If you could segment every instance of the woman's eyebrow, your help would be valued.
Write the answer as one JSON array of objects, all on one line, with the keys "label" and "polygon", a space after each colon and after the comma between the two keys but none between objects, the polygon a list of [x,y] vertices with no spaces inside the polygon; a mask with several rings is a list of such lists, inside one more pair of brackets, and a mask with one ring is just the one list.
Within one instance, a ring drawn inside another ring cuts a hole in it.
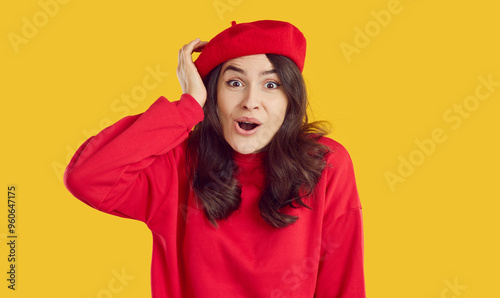
[{"label": "woman's eyebrow", "polygon": [[[224,69],[223,74],[227,71],[229,70],[233,70],[233,71],[241,73],[245,75],[247,75],[246,71],[240,68],[233,65],[229,65]],[[272,70],[261,71],[263,72],[259,73],[259,76],[263,76],[271,74],[274,74],[278,72],[274,69],[270,69]]]},{"label": "woman's eyebrow", "polygon": [[228,65],[223,72],[223,75],[226,71],[231,70],[232,70],[246,75],[246,71],[245,71],[242,69],[232,65]]},{"label": "woman's eyebrow", "polygon": [[270,70],[264,71],[259,74],[259,76],[263,76],[276,73],[278,72],[274,69],[272,69]]}]

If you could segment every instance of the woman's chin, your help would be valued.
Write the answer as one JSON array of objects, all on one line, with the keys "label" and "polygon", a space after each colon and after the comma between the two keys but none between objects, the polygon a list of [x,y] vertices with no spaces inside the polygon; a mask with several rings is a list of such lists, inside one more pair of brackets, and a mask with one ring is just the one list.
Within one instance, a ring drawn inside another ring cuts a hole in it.
[{"label": "woman's chin", "polygon": [[248,154],[257,153],[263,147],[256,142],[252,140],[235,138],[233,140],[228,142],[230,146],[231,146],[233,150],[241,154]]},{"label": "woman's chin", "polygon": [[249,154],[256,153],[259,149],[257,148],[256,150],[255,146],[249,146],[245,145],[243,146],[232,146],[233,150],[241,154]]},{"label": "woman's chin", "polygon": [[233,150],[241,154],[248,154],[257,153],[261,151],[271,140],[264,140],[261,134],[256,134],[247,136],[243,136],[234,132],[224,134],[226,142],[231,146]]}]

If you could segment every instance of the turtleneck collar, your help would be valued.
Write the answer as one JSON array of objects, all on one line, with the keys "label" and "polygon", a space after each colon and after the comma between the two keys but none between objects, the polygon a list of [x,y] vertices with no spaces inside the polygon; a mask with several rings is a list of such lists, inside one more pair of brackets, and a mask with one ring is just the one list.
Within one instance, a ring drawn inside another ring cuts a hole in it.
[{"label": "turtleneck collar", "polygon": [[266,157],[267,153],[266,151],[255,153],[247,154],[243,154],[233,150],[233,157],[237,162],[252,163],[262,163],[264,158]]}]

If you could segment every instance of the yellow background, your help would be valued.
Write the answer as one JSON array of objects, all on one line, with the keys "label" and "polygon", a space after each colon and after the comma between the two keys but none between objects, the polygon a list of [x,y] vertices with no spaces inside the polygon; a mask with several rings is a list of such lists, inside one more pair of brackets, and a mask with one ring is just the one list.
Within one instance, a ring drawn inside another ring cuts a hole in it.
[{"label": "yellow background", "polygon": [[[314,120],[329,119],[334,128],[330,136],[346,146],[353,159],[364,212],[366,284],[369,297],[486,297],[499,297],[500,240],[499,189],[500,148],[498,138],[500,102],[500,85],[490,92],[488,100],[473,100],[479,84],[479,76],[500,83],[499,3],[489,0],[463,1],[432,1],[428,0],[316,1],[213,0],[199,1],[119,1],[73,0],[63,4],[49,0],[35,1],[4,1],[0,7],[1,185],[4,190],[0,203],[0,297],[112,297],[150,297],[151,236],[145,224],[104,214],[88,207],[70,195],[61,181],[62,170],[78,146],[89,136],[124,115],[142,113],[160,94],[177,101],[181,93],[175,73],[178,48],[197,37],[207,40],[230,25],[231,20],[242,22],[264,19],[288,20],[302,30],[309,42],[304,74],[308,87]],[[17,198],[18,232],[17,291],[7,290],[7,205],[7,186],[13,183],[18,186]],[[167,73],[143,101],[132,101],[133,107],[119,101],[122,95],[130,95],[135,86],[142,86],[148,67]],[[435,129],[440,129],[445,140],[429,147],[425,156],[415,142],[430,140]],[[22,37],[26,20],[38,24],[36,33],[25,28],[26,41],[18,44],[12,42],[13,36]],[[356,46],[356,41],[364,46],[349,55],[342,52],[341,45]],[[380,10],[389,11],[383,25],[374,23]],[[133,277],[121,284],[114,279],[117,271]],[[464,103],[471,109],[461,116],[453,108]],[[401,165],[411,157],[418,165],[412,170]],[[399,176],[392,189],[387,179],[388,172]],[[40,3],[51,3],[49,17]],[[459,285],[459,292],[449,287],[455,283]],[[369,42],[359,34],[368,32]]]}]

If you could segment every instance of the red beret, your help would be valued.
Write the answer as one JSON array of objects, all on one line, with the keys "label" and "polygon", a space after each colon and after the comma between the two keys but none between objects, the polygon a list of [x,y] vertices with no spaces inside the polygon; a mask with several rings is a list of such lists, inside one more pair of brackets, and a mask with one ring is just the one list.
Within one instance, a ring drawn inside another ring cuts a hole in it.
[{"label": "red beret", "polygon": [[203,79],[214,68],[218,65],[228,60],[243,56],[259,54],[277,54],[285,56],[291,59],[298,67],[302,72],[304,64],[306,48],[306,41],[304,35],[294,26],[287,22],[271,20],[261,20],[253,22],[236,24],[233,20],[232,26],[223,31],[210,40],[194,63]]}]

